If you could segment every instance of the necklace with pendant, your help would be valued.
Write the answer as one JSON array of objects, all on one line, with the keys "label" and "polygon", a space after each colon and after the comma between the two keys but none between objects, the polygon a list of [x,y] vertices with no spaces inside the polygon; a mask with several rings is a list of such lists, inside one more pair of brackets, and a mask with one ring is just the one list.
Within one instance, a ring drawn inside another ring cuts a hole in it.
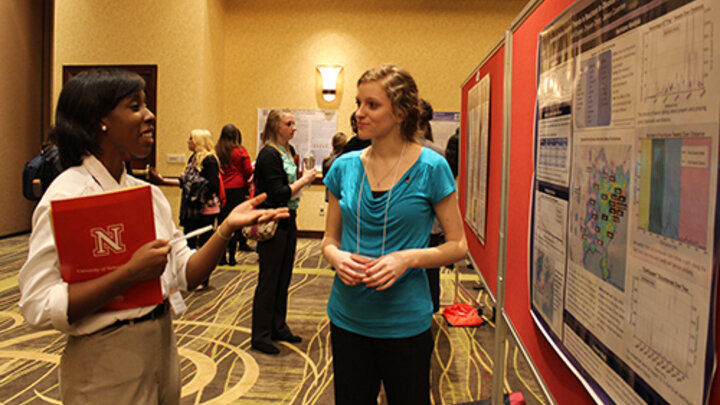
[{"label": "necklace with pendant", "polygon": [[[369,158],[368,161],[368,167],[373,175],[373,177],[375,180],[376,187],[379,187],[380,185],[389,175],[394,170],[397,177],[397,171],[404,156],[405,149],[407,143],[403,141],[403,147],[400,155],[397,161],[394,166],[387,170],[387,172],[382,177],[378,179],[371,167]],[[370,158],[373,156],[373,150],[371,146],[369,157]],[[394,185],[396,178],[392,182],[391,188]]]},{"label": "necklace with pendant", "polygon": [[[357,243],[356,248],[356,253],[360,254],[360,247],[361,231],[360,227],[361,219],[361,214],[360,210],[364,184],[367,174],[365,170],[363,170],[363,175],[359,189],[357,202],[356,223],[356,239]],[[383,233],[381,251],[380,256],[383,256],[385,251],[385,245],[387,226],[387,221],[390,201],[392,194],[393,187],[391,187],[387,193],[386,204],[384,214]],[[403,147],[398,162],[395,166],[393,182],[392,181],[393,186],[397,180],[400,165],[399,162],[402,161],[406,148],[407,142],[403,142]],[[368,167],[370,166],[368,161]],[[391,169],[388,173],[392,171]]]}]

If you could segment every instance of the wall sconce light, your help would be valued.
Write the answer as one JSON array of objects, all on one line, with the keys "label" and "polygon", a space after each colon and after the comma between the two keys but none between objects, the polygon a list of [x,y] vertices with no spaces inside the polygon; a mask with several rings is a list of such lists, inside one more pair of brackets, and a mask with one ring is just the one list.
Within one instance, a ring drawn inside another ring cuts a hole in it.
[{"label": "wall sconce light", "polygon": [[340,72],[342,71],[343,67],[338,65],[318,65],[316,69],[320,72],[322,79],[322,95],[323,99],[327,102],[332,102],[336,97],[337,80]]}]

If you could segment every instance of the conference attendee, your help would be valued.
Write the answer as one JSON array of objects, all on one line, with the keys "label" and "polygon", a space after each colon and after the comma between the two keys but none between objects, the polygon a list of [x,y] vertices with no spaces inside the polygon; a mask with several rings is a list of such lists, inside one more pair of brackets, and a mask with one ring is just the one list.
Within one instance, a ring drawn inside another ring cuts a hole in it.
[{"label": "conference attendee", "polygon": [[[429,372],[433,342],[430,330],[433,311],[425,269],[452,263],[465,255],[467,249],[452,174],[444,158],[417,143],[419,108],[417,85],[407,71],[392,65],[384,65],[365,72],[357,82],[356,111],[359,138],[371,140],[371,146],[363,150],[350,152],[336,159],[324,181],[330,192],[325,233],[322,243],[323,254],[336,271],[327,309],[331,324],[335,401],[339,404],[375,404],[381,381],[390,404],[430,404]],[[428,238],[436,215],[446,233],[446,242],[428,249]]]},{"label": "conference attendee", "polygon": [[448,162],[452,171],[454,178],[458,177],[459,150],[459,128],[457,128],[455,132],[449,138],[446,145],[445,154],[446,159]]},{"label": "conference attendee", "polygon": [[343,147],[342,151],[340,155],[351,151],[364,149],[370,145],[370,140],[358,137],[358,128],[356,116],[356,112],[353,112],[350,118],[350,122],[353,133],[353,137],[350,138]]},{"label": "conference attendee", "polygon": [[343,132],[337,132],[332,136],[331,141],[332,150],[330,154],[325,157],[322,162],[322,168],[323,174],[327,174],[332,163],[342,152],[343,148],[347,142],[347,135]]},{"label": "conference attendee", "polygon": [[[444,150],[433,142],[432,128],[430,122],[433,117],[434,111],[430,103],[424,99],[420,99],[420,116],[418,124],[419,130],[418,142],[424,147],[432,150],[442,156],[444,156]],[[433,312],[437,312],[440,307],[440,267],[426,268],[426,270],[433,307]],[[438,218],[436,216],[431,230],[429,243],[428,247],[434,247],[440,245],[444,240],[444,234]]]},{"label": "conference attendee", "polygon": [[[343,132],[336,132],[331,139],[332,150],[330,154],[323,159],[322,164],[322,170],[323,176],[327,174],[331,166],[333,161],[341,154],[344,146],[347,142],[347,135]],[[326,197],[325,199],[327,203],[327,189],[326,192]]]},{"label": "conference attendee", "polygon": [[[220,212],[219,221],[224,220],[234,207],[245,201],[248,195],[249,180],[252,176],[253,172],[251,160],[247,151],[242,145],[242,135],[239,129],[233,124],[228,124],[223,127],[218,141],[215,147],[215,152],[220,162],[222,179],[226,195],[226,202]],[[241,232],[234,232],[228,245],[227,254],[221,257],[220,264],[236,265],[236,251],[239,249],[243,251],[252,251],[245,238]]]},{"label": "conference attendee", "polygon": [[[460,130],[458,126],[453,134],[449,138],[446,144],[445,155],[454,177],[457,186],[458,178],[459,150],[459,134]],[[473,267],[472,263],[466,258],[465,263],[467,267],[472,269]],[[448,267],[454,270],[454,263],[447,266]]]},{"label": "conference attendee", "polygon": [[293,114],[288,110],[272,110],[268,115],[261,139],[263,146],[256,159],[254,178],[256,193],[267,193],[268,197],[261,206],[265,208],[288,207],[290,217],[280,221],[274,237],[268,240],[258,242],[259,266],[258,282],[253,300],[251,348],[267,354],[276,354],[280,351],[271,341],[301,342],[301,337],[293,334],[286,321],[288,290],[292,274],[297,241],[296,211],[299,205],[299,192],[305,185],[309,185],[315,178],[316,172],[314,167],[304,169],[299,179],[295,154],[289,143],[296,131],[296,127]]},{"label": "conference attendee", "polygon": [[[180,383],[178,353],[169,308],[168,297],[176,313],[182,310],[182,296],[173,291],[192,289],[209,275],[226,246],[230,234],[242,226],[289,216],[285,210],[255,210],[255,206],[264,201],[264,195],[240,205],[220,225],[204,246],[196,251],[189,249],[172,216],[170,205],[158,187],[151,186],[154,226],[157,238],[139,247],[127,262],[113,270],[87,281],[68,283],[63,280],[51,222],[50,202],[57,200],[115,191],[149,184],[127,174],[124,159],[126,153],[144,158],[152,151],[155,116],[146,106],[143,79],[136,74],[121,70],[101,69],[79,73],[65,84],[59,97],[53,131],[65,171],[55,179],[38,204],[33,214],[28,256],[19,273],[20,311],[31,327],[58,330],[68,335],[59,364],[60,400],[63,404],[178,404],[180,400]],[[159,305],[107,311],[99,310],[137,282],[159,278],[164,302]]]},{"label": "conference attendee", "polygon": [[[209,130],[201,129],[193,129],[187,142],[188,148],[192,153],[188,161],[183,177],[179,179],[179,184],[182,188],[180,214],[180,222],[186,234],[207,226],[214,224],[216,217],[220,214],[221,204],[219,197],[220,182],[219,171],[219,163],[214,151],[212,136]],[[199,235],[188,238],[187,243],[190,248],[199,248],[209,239],[209,233],[203,233]],[[195,290],[203,290],[209,286],[209,274],[208,278],[199,284]]]}]

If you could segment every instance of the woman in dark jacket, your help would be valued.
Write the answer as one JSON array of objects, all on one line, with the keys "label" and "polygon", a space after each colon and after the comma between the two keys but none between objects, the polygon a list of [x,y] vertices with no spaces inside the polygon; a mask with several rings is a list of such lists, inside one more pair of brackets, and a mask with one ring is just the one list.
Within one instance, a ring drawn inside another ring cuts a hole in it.
[{"label": "woman in dark jacket", "polygon": [[288,290],[291,278],[297,240],[296,212],[299,201],[299,191],[314,180],[316,173],[314,168],[305,169],[298,180],[294,152],[289,143],[296,130],[293,114],[288,110],[272,110],[268,115],[261,139],[264,145],[257,156],[254,175],[256,193],[267,193],[268,197],[261,208],[289,207],[290,218],[279,221],[277,232],[273,238],[258,243],[259,265],[258,284],[254,296],[252,322],[252,348],[267,354],[276,354],[280,351],[271,341],[278,340],[296,343],[302,341],[299,336],[293,335],[286,322]]},{"label": "woman in dark jacket", "polygon": [[[214,153],[211,132],[203,129],[193,129],[188,140],[188,149],[193,153],[189,159],[185,172],[180,182],[182,190],[180,221],[185,234],[200,228],[214,224],[216,218],[220,212],[221,204],[218,196],[219,186],[219,165]],[[199,248],[208,240],[210,233],[205,233],[198,236],[189,238],[186,242],[190,248]],[[197,286],[197,290],[203,290],[209,285],[209,275],[208,278]]]}]

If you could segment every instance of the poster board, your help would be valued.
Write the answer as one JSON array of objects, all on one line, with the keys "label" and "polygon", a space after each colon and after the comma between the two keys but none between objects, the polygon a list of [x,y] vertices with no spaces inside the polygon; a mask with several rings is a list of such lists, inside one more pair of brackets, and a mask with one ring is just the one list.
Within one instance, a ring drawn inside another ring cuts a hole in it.
[{"label": "poster board", "polygon": [[[291,109],[296,124],[297,130],[293,139],[290,143],[295,149],[297,154],[303,159],[311,150],[315,157],[315,163],[317,171],[320,172],[323,159],[331,153],[332,149],[331,138],[337,131],[337,110]],[[264,128],[267,117],[272,109],[263,109],[259,108],[257,114],[258,114],[257,135],[257,153],[261,149],[262,143],[260,136]]]},{"label": "poster board", "polygon": [[467,106],[465,113],[467,124],[466,179],[465,222],[475,234],[481,244],[485,244],[487,205],[487,191],[488,149],[490,121],[490,75],[486,74],[480,78],[477,84],[468,91]]},{"label": "poster board", "polygon": [[655,403],[699,404],[708,401],[715,365],[715,306],[718,254],[717,243],[718,141],[720,130],[720,76],[716,62],[720,51],[720,36],[715,25],[720,19],[720,5],[713,1],[597,2],[582,0],[573,4],[539,34],[535,131],[535,155],[529,261],[531,306],[537,325],[551,341],[597,402],[632,404]]},{"label": "poster board", "polygon": [[[488,199],[487,232],[485,245],[480,244],[473,232],[465,225],[469,254],[488,285],[491,294],[497,294],[496,286],[498,259],[498,230],[500,182],[500,173],[503,164],[508,164],[510,172],[509,181],[510,196],[508,204],[505,288],[507,295],[505,311],[510,321],[509,326],[519,340],[555,402],[561,404],[591,404],[600,400],[592,392],[592,380],[576,378],[576,370],[572,363],[566,363],[564,354],[554,348],[555,342],[546,335],[546,329],[537,326],[531,309],[529,274],[530,254],[530,231],[535,224],[531,223],[535,183],[535,130],[536,124],[538,76],[538,34],[572,4],[573,0],[537,0],[529,3],[511,25],[512,39],[511,47],[507,48],[502,44],[489,52],[461,85],[461,125],[459,171],[459,203],[463,216],[465,212],[465,201],[467,130],[465,115],[468,91],[477,84],[474,76],[491,73],[493,83],[504,83],[506,74],[510,84],[510,99],[511,157],[509,162],[500,162],[503,121],[503,85],[492,86]],[[720,378],[715,374],[710,391],[710,403],[720,403]],[[506,73],[503,66],[506,50],[511,54],[512,66]],[[720,302],[715,298],[715,319],[720,309]],[[720,335],[720,328],[715,321],[714,336]],[[720,349],[715,339],[715,350]],[[716,279],[711,284],[718,285]]]},{"label": "poster board", "polygon": [[[477,169],[479,154],[471,154],[469,150],[477,150],[477,147],[471,146],[470,112],[470,93],[476,89],[484,77],[489,77],[496,85],[490,86],[489,105],[487,156],[487,171],[485,231],[485,237],[482,241],[468,222],[464,221],[465,233],[467,238],[469,254],[486,281],[491,293],[496,295],[496,287],[498,243],[500,192],[502,161],[498,157],[502,156],[503,90],[505,49],[502,41],[475,69],[461,86],[461,107],[459,169],[458,183],[459,187],[458,200],[463,218],[467,218],[470,189],[469,184],[470,172]],[[473,101],[472,105],[476,106],[479,102]],[[476,136],[479,140],[479,135],[475,129]],[[478,123],[474,128],[480,128]]]}]

